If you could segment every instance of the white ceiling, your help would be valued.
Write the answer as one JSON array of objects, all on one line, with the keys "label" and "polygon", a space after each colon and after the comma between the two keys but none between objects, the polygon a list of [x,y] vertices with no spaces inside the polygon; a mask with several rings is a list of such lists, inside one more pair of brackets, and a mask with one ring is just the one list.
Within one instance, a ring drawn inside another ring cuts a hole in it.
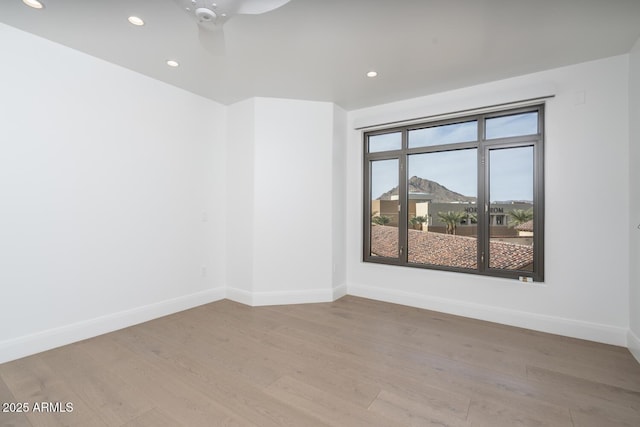
[{"label": "white ceiling", "polygon": [[[237,15],[224,25],[227,48],[225,55],[212,55],[199,43],[197,24],[171,0],[42,0],[46,7],[42,11],[26,7],[21,0],[0,0],[0,21],[225,104],[256,96],[332,101],[348,110],[399,100],[628,52],[640,36],[640,0],[294,0],[279,9],[260,15]],[[135,28],[126,19],[131,15],[142,17],[147,25]],[[164,62],[170,58],[180,61],[180,68],[170,68]],[[380,75],[374,79],[366,78],[365,73],[374,68]]]}]

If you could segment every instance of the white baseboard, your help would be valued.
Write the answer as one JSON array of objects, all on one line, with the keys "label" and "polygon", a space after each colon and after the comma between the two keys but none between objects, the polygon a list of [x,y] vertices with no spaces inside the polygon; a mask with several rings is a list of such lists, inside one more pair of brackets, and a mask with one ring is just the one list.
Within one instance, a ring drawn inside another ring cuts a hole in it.
[{"label": "white baseboard", "polygon": [[366,286],[348,284],[348,294],[361,297],[415,307],[482,320],[565,336],[620,346],[627,346],[627,329],[600,324],[527,312],[519,311],[484,305],[393,290]]},{"label": "white baseboard", "polygon": [[0,363],[6,362],[65,345],[131,326],[201,305],[223,299],[225,295],[224,287],[220,287],[191,294],[99,317],[64,326],[46,330],[33,334],[7,340],[0,342]]},{"label": "white baseboard", "polygon": [[483,305],[387,289],[358,285],[340,285],[333,288],[301,291],[251,292],[236,288],[220,287],[76,323],[0,342],[0,363],[6,362],[57,347],[117,330],[191,308],[226,298],[250,306],[278,305],[329,302],[348,294],[356,296],[431,310],[535,330],[615,345],[627,347],[640,363],[640,338],[630,330],[610,326]]},{"label": "white baseboard", "polygon": [[640,338],[631,330],[629,330],[627,336],[627,346],[630,351],[635,358],[640,364]]},{"label": "white baseboard", "polygon": [[333,288],[333,295],[332,300],[334,301],[347,295],[347,288],[346,284],[342,284]]},{"label": "white baseboard", "polygon": [[246,305],[254,306],[280,305],[331,302],[345,295],[347,290],[346,285],[342,285],[334,288],[305,290],[280,291],[266,292],[251,292],[237,288],[227,287],[226,294],[226,298]]},{"label": "white baseboard", "polygon": [[242,289],[226,286],[226,299],[250,306],[253,306],[253,293]]}]

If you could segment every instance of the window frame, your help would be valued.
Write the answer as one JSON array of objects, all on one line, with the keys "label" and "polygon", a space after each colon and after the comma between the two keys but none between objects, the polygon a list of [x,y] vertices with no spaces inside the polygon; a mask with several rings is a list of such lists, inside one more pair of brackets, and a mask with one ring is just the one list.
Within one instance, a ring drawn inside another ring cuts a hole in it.
[{"label": "window frame", "polygon": [[[363,132],[363,235],[362,244],[363,262],[457,272],[507,278],[530,278],[536,282],[544,282],[544,115],[544,103],[529,106],[485,112],[440,120],[435,120],[420,122]],[[413,263],[408,261],[408,217],[409,197],[407,189],[408,185],[408,160],[410,155],[468,149],[477,148],[477,265],[476,269],[439,265]],[[489,206],[490,170],[490,152],[497,149],[526,147],[533,147],[533,212],[535,220],[533,226],[533,271],[489,268],[490,218]],[[371,219],[372,211],[371,186],[372,178],[370,165],[372,161],[398,159],[399,194],[398,249],[396,258],[371,255]],[[469,122],[477,119],[477,137],[476,141],[443,144],[409,148],[409,132],[413,130],[451,124]],[[538,112],[538,132],[534,134],[486,139],[486,119],[520,114],[529,112]],[[402,143],[400,149],[369,153],[369,137],[379,135],[400,132]]]}]

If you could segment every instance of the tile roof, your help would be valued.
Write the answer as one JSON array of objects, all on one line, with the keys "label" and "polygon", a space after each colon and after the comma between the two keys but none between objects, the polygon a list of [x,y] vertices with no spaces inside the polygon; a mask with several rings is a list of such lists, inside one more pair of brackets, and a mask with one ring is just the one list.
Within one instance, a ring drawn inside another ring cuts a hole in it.
[{"label": "tile roof", "polygon": [[533,220],[529,220],[529,221],[523,223],[515,227],[516,230],[521,231],[526,231],[533,232],[533,224],[534,224]]},{"label": "tile roof", "polygon": [[[416,230],[408,230],[409,245],[408,250],[408,262],[435,265],[450,266],[473,269],[477,269],[477,238],[430,232],[423,232]],[[533,247],[506,242],[490,241],[490,268],[518,270],[527,268],[533,261]],[[371,233],[371,249],[372,255],[391,257],[397,257],[398,228],[390,226],[373,226]]]}]

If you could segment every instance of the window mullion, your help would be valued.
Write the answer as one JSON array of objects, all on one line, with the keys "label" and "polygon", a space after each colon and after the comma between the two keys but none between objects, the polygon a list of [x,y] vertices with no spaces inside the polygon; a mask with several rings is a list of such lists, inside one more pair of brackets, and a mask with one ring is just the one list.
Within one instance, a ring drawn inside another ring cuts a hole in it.
[{"label": "window mullion", "polygon": [[481,157],[479,167],[479,192],[478,196],[479,226],[478,234],[479,250],[479,272],[485,272],[488,270],[489,260],[490,224],[491,216],[489,211],[490,205],[489,183],[490,171],[490,163],[489,148],[483,146],[479,151]]},{"label": "window mullion", "polygon": [[400,175],[399,180],[399,191],[400,207],[398,223],[399,242],[399,262],[405,265],[408,261],[407,253],[408,251],[408,181],[407,160],[407,156],[406,152],[408,144],[408,133],[405,129],[402,133],[402,141],[403,153],[400,157],[399,162],[399,171]]},{"label": "window mullion", "polygon": [[487,270],[488,260],[488,252],[489,230],[488,221],[490,217],[487,212],[488,200],[488,180],[489,176],[488,163],[488,150],[483,143],[485,132],[485,122],[483,117],[479,117],[478,124],[478,162],[477,169],[478,173],[477,206],[477,243],[478,247],[477,260],[478,271],[482,273]]},{"label": "window mullion", "polygon": [[539,139],[534,148],[534,196],[535,200],[534,213],[534,218],[538,218],[534,222],[534,264],[536,267],[536,280],[543,280],[544,264],[544,244],[543,240],[545,223],[544,218],[545,205],[544,188],[544,112],[541,110],[539,114]]}]

